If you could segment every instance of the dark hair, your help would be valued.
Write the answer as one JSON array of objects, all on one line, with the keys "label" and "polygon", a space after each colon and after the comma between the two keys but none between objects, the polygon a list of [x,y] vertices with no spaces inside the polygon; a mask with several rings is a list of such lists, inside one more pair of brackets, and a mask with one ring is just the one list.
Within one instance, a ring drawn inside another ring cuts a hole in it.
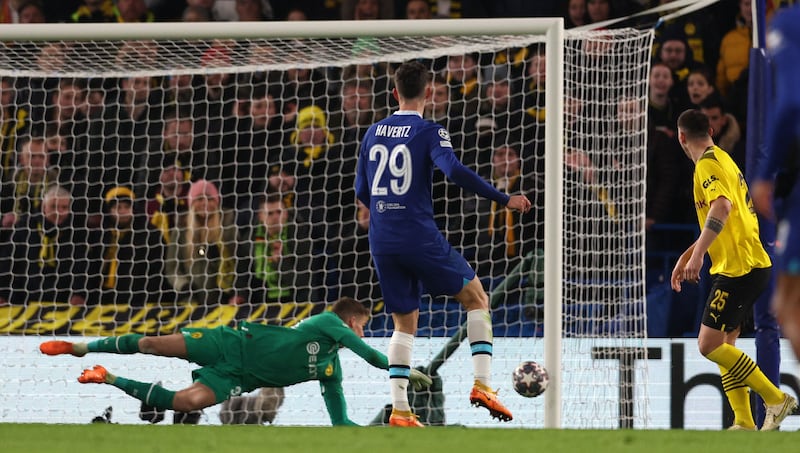
[{"label": "dark hair", "polygon": [[679,117],[677,123],[678,128],[682,130],[686,134],[688,139],[699,139],[707,137],[710,126],[707,116],[701,111],[697,109],[690,109],[683,112]]},{"label": "dark hair", "polygon": [[341,297],[333,305],[332,311],[338,315],[341,319],[346,321],[349,318],[355,316],[370,316],[370,310],[365,305],[350,297]]},{"label": "dark hair", "polygon": [[409,61],[401,65],[395,72],[395,85],[400,96],[405,99],[412,99],[420,97],[424,94],[425,87],[429,84],[431,76],[430,70],[422,64],[416,61]]},{"label": "dark hair", "polygon": [[715,91],[715,92],[706,97],[703,101],[700,102],[699,107],[702,109],[708,109],[719,108],[721,113],[726,113],[725,105],[720,95]]}]

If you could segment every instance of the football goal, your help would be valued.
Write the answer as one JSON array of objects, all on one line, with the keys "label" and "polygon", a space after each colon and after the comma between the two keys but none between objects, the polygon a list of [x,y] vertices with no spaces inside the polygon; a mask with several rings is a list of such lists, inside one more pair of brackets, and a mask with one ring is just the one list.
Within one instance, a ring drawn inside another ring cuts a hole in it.
[{"label": "football goal", "polygon": [[[417,59],[432,69],[432,94],[424,116],[446,127],[458,158],[501,190],[529,195],[535,208],[523,217],[456,187],[437,172],[431,189],[436,220],[447,239],[471,262],[491,296],[495,339],[492,381],[515,416],[512,427],[595,428],[648,427],[649,410],[644,283],[644,226],[647,98],[652,32],[629,29],[564,32],[562,18],[416,21],[6,25],[0,28],[0,59],[2,259],[0,277],[0,422],[83,423],[113,405],[115,421],[138,424],[139,403],[116,389],[81,385],[75,379],[82,368],[100,362],[119,375],[179,389],[189,385],[192,366],[182,361],[140,356],[45,357],[37,351],[38,342],[56,337],[75,341],[128,333],[167,335],[185,327],[234,326],[240,319],[289,327],[323,310],[340,297],[355,297],[373,307],[365,341],[385,352],[391,331],[367,245],[369,211],[356,203],[353,185],[359,144],[366,127],[395,111],[392,75],[399,63]],[[415,411],[430,411],[428,423],[497,426],[485,413],[468,405],[472,369],[468,348],[457,349],[466,316],[452,298],[423,298],[413,363],[436,374],[434,394],[415,395]],[[351,418],[361,424],[376,423],[389,399],[387,375],[343,351],[344,388]],[[316,382],[288,388],[275,424],[329,424]],[[530,359],[546,366],[551,379],[546,393],[527,399],[512,391],[511,374],[519,363]],[[200,423],[220,423],[217,408],[211,408]],[[192,202],[200,196],[207,200],[202,209]]]}]

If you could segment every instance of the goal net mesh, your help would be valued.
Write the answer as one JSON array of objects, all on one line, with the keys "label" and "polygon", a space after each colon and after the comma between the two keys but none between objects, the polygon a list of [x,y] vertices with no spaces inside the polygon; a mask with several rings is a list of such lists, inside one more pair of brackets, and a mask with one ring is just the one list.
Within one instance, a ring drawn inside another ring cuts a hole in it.
[{"label": "goal net mesh", "polygon": [[[5,42],[0,53],[2,262],[0,266],[0,421],[84,423],[113,405],[115,422],[138,423],[139,403],[111,386],[83,387],[74,380],[83,368],[100,362],[118,375],[180,389],[190,384],[192,365],[178,359],[129,356],[46,357],[38,353],[38,342],[54,338],[82,341],[129,333],[166,335],[185,327],[213,327],[243,320],[290,326],[329,307],[340,296],[354,297],[370,304],[374,314],[365,331],[367,342],[385,352],[391,331],[367,245],[368,211],[356,203],[353,185],[359,141],[368,126],[397,109],[391,93],[393,71],[400,62],[417,58],[436,72],[425,116],[447,127],[460,160],[502,190],[529,195],[535,209],[521,217],[452,185],[437,171],[432,189],[437,222],[448,239],[474,266],[491,296],[495,341],[493,382],[516,417],[511,426],[536,427],[543,424],[543,399],[524,399],[511,389],[511,372],[521,360],[544,361],[544,141],[546,54],[543,36],[457,36],[337,39],[287,39],[153,41]],[[646,335],[643,272],[643,239],[647,84],[652,33],[626,29],[566,33],[564,77],[563,386],[564,427],[648,426],[647,361],[619,359],[639,355]],[[444,396],[414,398],[417,411],[429,404],[431,423],[495,426],[485,413],[466,404],[473,372],[468,348],[461,348],[435,369]],[[345,350],[342,362],[350,418],[361,424],[379,422],[384,405],[390,403],[386,376]],[[414,365],[428,366],[467,318],[453,298],[423,298]],[[276,424],[329,424],[317,383],[288,387]],[[205,410],[201,423],[219,423],[219,407]],[[633,375],[636,386],[631,389],[621,378]]]}]

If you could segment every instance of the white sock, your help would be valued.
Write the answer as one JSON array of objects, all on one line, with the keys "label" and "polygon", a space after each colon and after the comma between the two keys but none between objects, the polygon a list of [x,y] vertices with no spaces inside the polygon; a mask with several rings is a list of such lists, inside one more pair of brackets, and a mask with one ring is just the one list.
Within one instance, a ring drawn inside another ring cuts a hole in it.
[{"label": "white sock", "polygon": [[410,373],[410,369],[414,336],[403,332],[394,331],[389,343],[388,354],[390,385],[393,409],[404,411],[410,411],[410,406],[408,400],[407,389],[409,381],[408,377]]},{"label": "white sock", "polygon": [[474,370],[474,379],[489,387],[490,385],[490,380],[492,356],[492,345],[493,337],[491,321],[491,316],[488,310],[472,310],[467,313],[467,335],[470,345]]}]

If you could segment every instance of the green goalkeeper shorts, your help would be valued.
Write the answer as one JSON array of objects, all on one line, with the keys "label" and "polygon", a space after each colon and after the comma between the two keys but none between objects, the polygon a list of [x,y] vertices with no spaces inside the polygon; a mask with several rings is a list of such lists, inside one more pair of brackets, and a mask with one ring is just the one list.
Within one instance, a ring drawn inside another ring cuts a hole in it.
[{"label": "green goalkeeper shorts", "polygon": [[245,389],[242,382],[243,364],[241,360],[242,352],[242,343],[241,332],[225,326],[221,326],[213,329],[201,328],[187,328],[181,329],[186,344],[188,360],[203,367],[192,371],[193,380],[211,388],[215,395],[217,404],[231,397],[254,389]]}]

